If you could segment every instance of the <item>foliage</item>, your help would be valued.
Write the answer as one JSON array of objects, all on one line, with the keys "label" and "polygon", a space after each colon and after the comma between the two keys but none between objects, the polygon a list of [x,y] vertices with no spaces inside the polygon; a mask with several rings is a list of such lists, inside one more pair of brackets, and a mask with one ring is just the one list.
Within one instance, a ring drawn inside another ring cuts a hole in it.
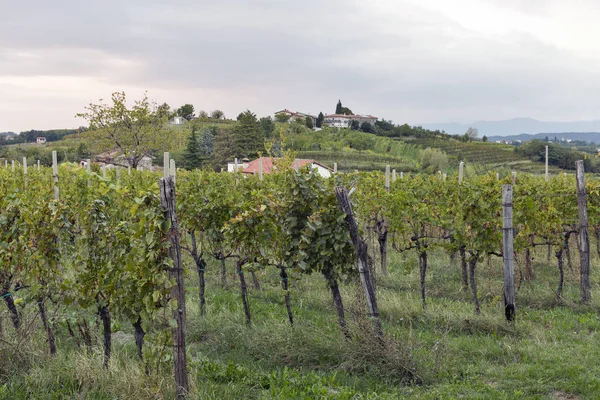
[{"label": "foliage", "polygon": [[164,125],[167,119],[165,115],[157,112],[157,105],[149,101],[146,94],[130,108],[128,108],[125,92],[114,92],[111,97],[112,104],[101,103],[97,104],[90,103],[86,108],[85,112],[76,115],[88,121],[91,130],[87,136],[92,140],[98,141],[102,151],[111,151],[115,149],[122,153],[131,167],[135,169],[142,158],[150,155],[154,151],[161,149],[164,144]]},{"label": "foliage", "polygon": [[224,119],[225,117],[225,115],[223,111],[216,109],[218,110],[213,110],[210,115],[212,119],[219,120]]},{"label": "foliage", "polygon": [[323,124],[324,120],[324,116],[322,112],[319,112],[318,116],[316,120],[316,126],[317,128],[321,128]]},{"label": "foliage", "polygon": [[195,116],[194,110],[194,106],[191,104],[184,104],[184,105],[180,107],[177,111],[177,115],[178,115],[185,118],[185,119],[189,121],[193,119]]},{"label": "foliage", "polygon": [[234,129],[235,140],[237,144],[238,153],[236,155],[240,157],[254,157],[264,149],[264,134],[255,114],[248,110],[244,111],[237,117],[238,123]]},{"label": "foliage", "polygon": [[305,124],[307,128],[312,129],[314,128],[313,119],[312,117],[308,116],[306,116],[305,119]]},{"label": "foliage", "polygon": [[448,159],[446,155],[440,150],[435,148],[429,148],[429,147],[423,151],[421,160],[423,169],[427,170],[432,173],[436,172],[439,170],[444,170],[448,165]]}]

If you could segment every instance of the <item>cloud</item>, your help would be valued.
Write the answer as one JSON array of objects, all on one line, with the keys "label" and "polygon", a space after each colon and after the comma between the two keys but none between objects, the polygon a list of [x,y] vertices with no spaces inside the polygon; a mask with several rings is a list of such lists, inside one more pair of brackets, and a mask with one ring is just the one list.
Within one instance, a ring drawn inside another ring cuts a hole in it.
[{"label": "cloud", "polygon": [[332,111],[338,98],[355,111],[382,116],[400,122],[469,121],[527,116],[543,119],[592,117],[598,100],[600,54],[595,50],[595,34],[600,33],[593,16],[599,7],[593,0],[564,1],[436,0],[379,0],[356,2],[306,0],[302,3],[271,0],[179,1],[167,2],[134,0],[93,2],[33,0],[27,3],[5,2],[0,20],[0,94],[0,130],[19,130],[79,125],[72,116],[90,102],[109,97],[112,91],[125,90],[131,98],[147,90],[152,98],[178,106],[189,101],[199,109],[223,109],[230,117],[247,108],[263,116],[285,107],[313,113]]}]

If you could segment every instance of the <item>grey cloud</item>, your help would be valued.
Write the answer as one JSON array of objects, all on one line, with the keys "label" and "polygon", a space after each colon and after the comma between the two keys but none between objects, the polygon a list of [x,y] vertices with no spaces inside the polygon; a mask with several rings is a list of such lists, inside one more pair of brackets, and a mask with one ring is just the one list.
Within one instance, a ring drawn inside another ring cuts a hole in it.
[{"label": "grey cloud", "polygon": [[[283,107],[302,108],[309,112],[330,111],[339,97],[356,112],[382,114],[399,122],[481,119],[512,112],[543,118],[561,113],[576,112],[578,106],[600,100],[596,89],[600,84],[592,66],[580,67],[569,52],[523,34],[501,37],[477,35],[440,14],[407,7],[406,12],[365,13],[371,3],[309,0],[301,3],[271,0],[255,1],[232,0],[220,1],[121,1],[85,2],[70,0],[51,2],[38,0],[27,3],[9,3],[2,5],[3,12],[0,16],[0,76],[63,76],[96,77],[117,87],[132,86],[163,91],[221,91],[232,95],[251,96],[257,100],[246,107],[264,114]],[[524,12],[550,13],[541,3],[510,2],[503,5]],[[499,0],[485,0],[495,5]]]}]

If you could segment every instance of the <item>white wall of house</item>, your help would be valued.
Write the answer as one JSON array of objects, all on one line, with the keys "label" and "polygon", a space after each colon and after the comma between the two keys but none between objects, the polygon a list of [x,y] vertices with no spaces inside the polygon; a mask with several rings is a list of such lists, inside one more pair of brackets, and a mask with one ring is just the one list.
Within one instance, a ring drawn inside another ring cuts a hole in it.
[{"label": "white wall of house", "polygon": [[312,163],[311,166],[312,169],[317,171],[317,173],[321,176],[325,178],[328,178],[332,176],[332,174],[330,170],[318,164],[314,163]]},{"label": "white wall of house", "polygon": [[[248,163],[244,163],[238,162],[237,165],[237,171],[241,172],[243,169],[247,168],[249,164]],[[227,168],[227,172],[235,172],[235,168],[236,164],[235,162],[231,163],[228,163]]]}]

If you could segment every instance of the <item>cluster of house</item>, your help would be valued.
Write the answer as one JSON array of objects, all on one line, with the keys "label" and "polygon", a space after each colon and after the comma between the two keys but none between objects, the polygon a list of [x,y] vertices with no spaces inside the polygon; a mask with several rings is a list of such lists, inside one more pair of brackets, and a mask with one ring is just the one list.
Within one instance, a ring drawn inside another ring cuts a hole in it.
[{"label": "cluster of house", "polygon": [[[357,121],[359,124],[368,123],[374,125],[378,118],[371,115],[364,115],[352,114],[348,115],[344,114],[328,114],[324,116],[323,125],[341,128],[347,128],[351,127],[353,121]],[[317,117],[313,115],[285,109],[276,112],[275,115],[281,114],[289,116],[289,121],[301,120],[304,121],[308,117],[313,119],[313,126],[316,126]]]}]

